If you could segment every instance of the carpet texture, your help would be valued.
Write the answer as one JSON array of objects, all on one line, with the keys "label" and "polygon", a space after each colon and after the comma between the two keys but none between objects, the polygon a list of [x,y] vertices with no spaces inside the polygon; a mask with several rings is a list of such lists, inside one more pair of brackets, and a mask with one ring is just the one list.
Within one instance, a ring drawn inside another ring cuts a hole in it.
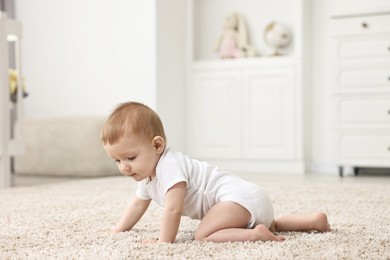
[{"label": "carpet texture", "polygon": [[139,241],[158,237],[160,219],[162,212],[160,207],[152,203],[145,215],[132,231],[111,235],[105,232],[115,224],[136,188],[136,183],[126,177],[109,177],[96,179],[73,181],[29,187],[22,187],[0,190],[0,259],[190,259],[390,259],[390,182],[373,184],[340,182],[330,183],[311,183],[304,181],[266,181],[261,184],[268,192],[274,204],[276,216],[292,213],[309,213],[320,210],[327,212],[333,231],[326,233],[307,232],[301,233],[291,232],[279,233],[287,237],[285,242],[266,242],[224,243],[198,242],[193,240],[193,234],[199,222],[183,217],[176,243],[170,244],[141,245]]}]

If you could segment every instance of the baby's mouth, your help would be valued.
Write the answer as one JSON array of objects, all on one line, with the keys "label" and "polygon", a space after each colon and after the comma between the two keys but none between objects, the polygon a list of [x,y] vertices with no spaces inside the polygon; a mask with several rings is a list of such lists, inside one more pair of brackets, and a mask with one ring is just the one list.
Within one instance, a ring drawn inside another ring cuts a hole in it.
[{"label": "baby's mouth", "polygon": [[124,175],[128,177],[133,177],[137,174],[135,173],[125,173]]}]

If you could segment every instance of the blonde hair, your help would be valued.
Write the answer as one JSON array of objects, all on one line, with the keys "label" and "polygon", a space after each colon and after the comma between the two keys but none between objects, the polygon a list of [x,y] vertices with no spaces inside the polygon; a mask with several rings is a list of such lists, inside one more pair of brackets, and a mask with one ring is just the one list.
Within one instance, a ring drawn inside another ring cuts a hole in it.
[{"label": "blonde hair", "polygon": [[106,121],[101,132],[101,140],[103,144],[115,144],[121,137],[132,134],[139,135],[152,139],[156,136],[161,136],[166,143],[166,138],[163,125],[157,113],[147,106],[137,102],[127,102],[118,105],[111,114]]}]

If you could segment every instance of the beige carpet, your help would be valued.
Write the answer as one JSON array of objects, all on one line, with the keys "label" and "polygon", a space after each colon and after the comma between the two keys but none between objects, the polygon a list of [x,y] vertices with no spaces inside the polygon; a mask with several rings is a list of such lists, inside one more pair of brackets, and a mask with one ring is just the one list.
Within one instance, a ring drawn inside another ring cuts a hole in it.
[{"label": "beige carpet", "polygon": [[177,243],[142,246],[139,242],[144,239],[157,237],[159,232],[159,221],[162,209],[153,204],[142,220],[133,231],[109,236],[105,231],[116,222],[134,190],[135,184],[132,180],[122,177],[110,177],[97,179],[72,181],[63,183],[0,190],[0,259],[145,259],[318,259],[390,259],[390,181],[374,184],[339,182],[314,184],[300,180],[289,183],[285,181],[266,181],[261,185],[267,189],[275,205],[276,216],[297,212],[306,213],[318,210],[327,211],[333,231],[329,233],[283,233],[286,237],[286,242],[224,243],[219,244],[194,241],[192,236],[199,222],[186,218],[182,220]]}]

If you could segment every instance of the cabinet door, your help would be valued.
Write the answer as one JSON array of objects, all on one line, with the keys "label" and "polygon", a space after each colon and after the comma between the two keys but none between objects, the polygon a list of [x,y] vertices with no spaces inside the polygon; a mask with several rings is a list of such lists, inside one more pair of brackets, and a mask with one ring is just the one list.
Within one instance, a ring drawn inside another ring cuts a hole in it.
[{"label": "cabinet door", "polygon": [[264,69],[261,71],[247,71],[244,75],[244,95],[243,99],[244,107],[243,114],[244,122],[244,149],[243,154],[245,158],[256,159],[286,159],[294,157],[294,117],[297,110],[294,104],[294,89],[293,68],[281,69],[270,70]]},{"label": "cabinet door", "polygon": [[214,71],[195,71],[192,76],[192,83],[190,89],[188,90],[189,98],[188,120],[189,154],[198,158],[236,158],[240,157],[240,131],[241,127],[240,114],[241,109],[240,104],[240,73],[235,71]]}]

